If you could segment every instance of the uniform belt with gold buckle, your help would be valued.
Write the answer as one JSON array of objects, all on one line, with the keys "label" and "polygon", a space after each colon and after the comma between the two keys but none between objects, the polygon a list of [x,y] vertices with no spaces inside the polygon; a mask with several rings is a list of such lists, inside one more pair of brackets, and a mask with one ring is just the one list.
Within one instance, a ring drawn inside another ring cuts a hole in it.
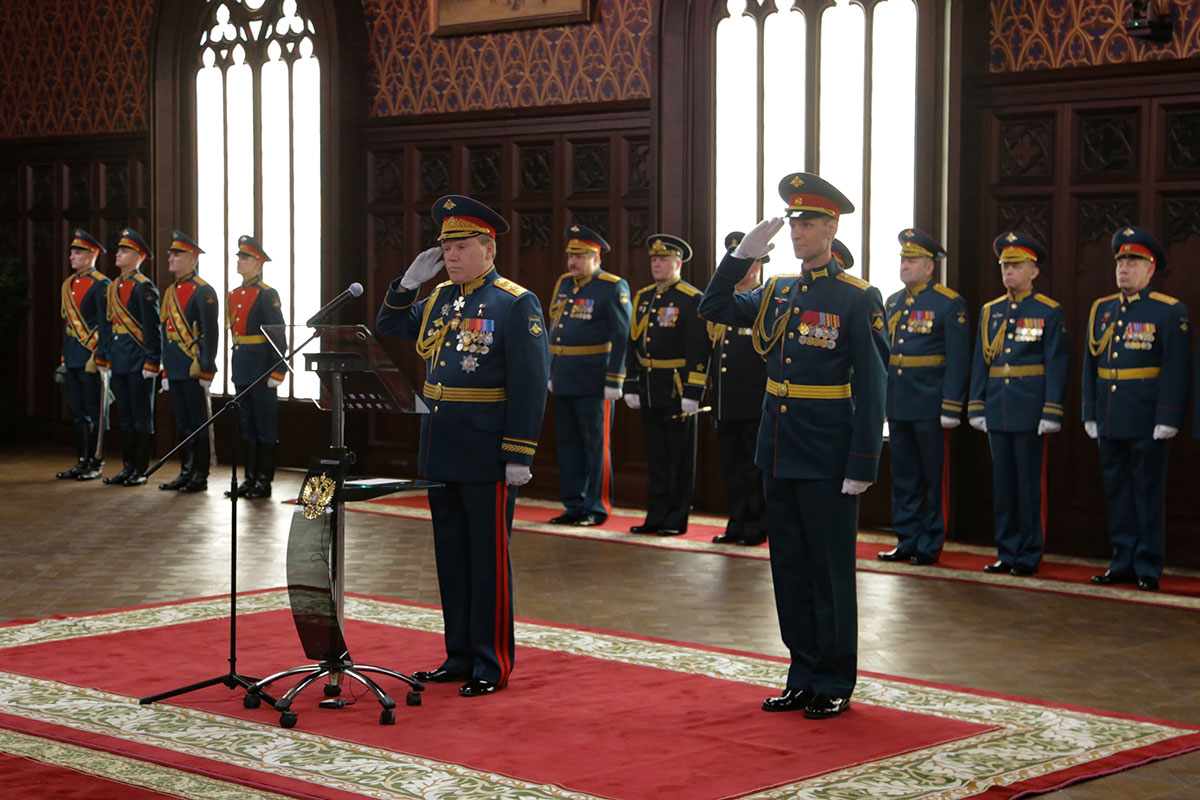
[{"label": "uniform belt with gold buckle", "polygon": [[506,391],[504,387],[486,388],[450,387],[439,384],[433,384],[425,383],[422,392],[423,396],[429,399],[452,402],[501,402],[506,400]]},{"label": "uniform belt with gold buckle", "polygon": [[639,361],[642,366],[651,369],[674,369],[683,368],[686,363],[686,359],[656,359],[643,357],[639,357]]},{"label": "uniform belt with gold buckle", "polygon": [[232,337],[234,344],[261,344],[267,342],[267,337],[264,335],[250,335],[238,336],[236,335]]},{"label": "uniform belt with gold buckle", "polygon": [[1113,368],[1097,368],[1097,374],[1099,378],[1112,381],[1157,378],[1161,373],[1161,367],[1143,367],[1141,368],[1123,368],[1119,369]]},{"label": "uniform belt with gold buckle", "polygon": [[797,399],[842,399],[851,397],[851,387],[849,383],[834,385],[820,385],[792,384],[787,381],[781,383],[768,378],[766,385],[766,393],[782,397]]},{"label": "uniform belt with gold buckle", "polygon": [[612,342],[595,345],[578,346],[550,345],[550,352],[555,355],[563,355],[570,356],[600,354],[610,352],[612,348]]},{"label": "uniform belt with gold buckle", "polygon": [[1023,365],[1014,366],[1006,364],[1002,366],[994,366],[989,368],[989,377],[994,378],[1027,377],[1045,375],[1045,364]]},{"label": "uniform belt with gold buckle", "polygon": [[940,366],[946,363],[946,355],[908,356],[901,354],[892,354],[889,358],[889,365],[906,367]]}]

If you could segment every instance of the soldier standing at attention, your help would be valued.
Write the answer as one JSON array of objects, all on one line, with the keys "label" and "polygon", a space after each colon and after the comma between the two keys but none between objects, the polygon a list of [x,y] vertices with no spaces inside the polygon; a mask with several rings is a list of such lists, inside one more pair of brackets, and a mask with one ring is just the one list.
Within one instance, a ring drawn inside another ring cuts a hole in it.
[{"label": "soldier standing at attention", "polygon": [[1112,556],[1108,570],[1091,578],[1093,584],[1135,583],[1143,591],[1157,591],[1165,558],[1165,502],[1168,443],[1180,430],[1187,409],[1191,362],[1191,338],[1187,307],[1173,296],[1146,290],[1158,266],[1165,262],[1165,253],[1159,242],[1144,229],[1130,226],[1117,231],[1112,238],[1118,293],[1097,299],[1091,307],[1084,363],[1082,406],[1084,425],[1088,436],[1098,440]]},{"label": "soldier standing at attention", "polygon": [[64,334],[60,361],[65,369],[65,386],[76,433],[77,463],[67,470],[56,474],[59,479],[91,480],[100,476],[104,460],[95,457],[101,417],[101,402],[107,403],[107,397],[101,398],[101,387],[94,356],[106,324],[106,293],[110,280],[94,267],[97,257],[106,251],[95,238],[82,229],[74,229],[69,247],[69,261],[74,274],[64,281],[61,288],[60,314],[64,320]]},{"label": "soldier standing at attention", "polygon": [[887,395],[887,413],[892,484],[891,499],[893,529],[898,539],[895,549],[877,555],[881,561],[929,565],[937,562],[943,546],[948,506],[949,450],[950,430],[960,425],[970,370],[970,339],[965,301],[958,293],[933,280],[937,260],[946,257],[943,248],[926,233],[910,228],[897,235],[901,244],[900,277],[906,287],[888,298],[885,305],[890,349]]},{"label": "soldier standing at attention", "polygon": [[578,224],[566,229],[568,272],[559,278],[550,307],[550,347],[551,357],[549,389],[555,396],[556,454],[564,512],[548,521],[554,524],[589,526],[603,524],[611,511],[612,471],[610,445],[614,401],[620,398],[625,375],[625,355],[628,344],[631,312],[629,285],[623,278],[601,269],[601,258],[611,247],[598,233]]},{"label": "soldier standing at attention", "polygon": [[[422,419],[418,464],[419,476],[445,485],[429,490],[440,595],[443,609],[446,658],[438,668],[413,674],[421,682],[463,682],[458,693],[466,698],[491,694],[507,686],[515,657],[512,579],[509,546],[517,488],[529,481],[545,406],[549,356],[541,307],[535,294],[499,275],[495,267],[496,235],[506,233],[510,226],[494,210],[466,196],[448,195],[435,202],[431,214],[440,229],[441,245],[420,253],[402,277],[393,281],[376,320],[379,333],[416,342],[417,353],[426,361],[427,375],[423,391],[431,410]],[[438,284],[425,300],[418,301],[418,289],[445,266],[449,280]]]},{"label": "soldier standing at attention", "polygon": [[97,369],[110,371],[110,379],[118,410],[122,435],[122,470],[112,477],[102,479],[104,484],[137,486],[146,483],[145,472],[149,467],[150,439],[153,429],[153,406],[154,378],[159,374],[161,346],[159,323],[159,291],[154,282],[140,272],[140,264],[151,256],[149,247],[139,233],[130,227],[122,231],[114,257],[121,274],[107,289],[107,317],[109,335],[100,341],[96,356]]},{"label": "soldier standing at attention", "polygon": [[706,371],[712,349],[706,326],[698,311],[700,290],[680,278],[682,264],[692,257],[691,245],[679,237],[660,233],[649,236],[647,243],[654,283],[640,289],[634,298],[624,395],[625,402],[632,410],[640,409],[647,457],[647,512],[644,523],[630,527],[630,532],[672,536],[686,532],[693,494],[697,443],[697,415],[707,380]]},{"label": "soldier standing at attention", "polygon": [[790,218],[792,246],[803,272],[771,277],[761,291],[748,294],[734,292],[753,262],[766,254],[784,222],[778,218],[760,222],[721,263],[709,284],[700,307],[706,318],[731,326],[752,327],[755,349],[766,358],[767,380],[755,462],[763,470],[774,589],[782,637],[792,656],[785,691],[763,702],[765,712],[801,711],[812,720],[834,717],[848,709],[856,682],[857,632],[855,561],[858,496],[875,481],[882,446],[887,348],[880,291],[843,271],[831,253],[840,215],[854,211],[851,202],[830,183],[809,172],[787,175],[778,187]]},{"label": "soldier standing at attention", "polygon": [[994,531],[999,559],[984,568],[984,572],[1031,576],[1036,574],[1044,548],[1046,435],[1062,430],[1069,354],[1062,306],[1056,301],[1032,290],[1032,284],[1048,257],[1042,244],[1031,237],[1015,232],[1004,232],[994,240],[993,247],[1007,292],[982,307],[971,375],[968,408],[969,424],[987,435],[993,462]]},{"label": "soldier standing at attention", "polygon": [[[209,404],[206,399],[217,370],[215,360],[218,346],[219,326],[218,298],[214,288],[198,275],[198,256],[205,253],[195,241],[180,231],[174,231],[168,253],[168,269],[174,279],[163,295],[160,317],[163,343],[162,363],[163,387],[168,391],[181,438],[185,438],[202,425],[209,416]],[[195,438],[181,453],[181,472],[175,479],[158,485],[160,490],[177,490],[184,493],[205,491],[211,466],[210,429]]]},{"label": "soldier standing at attention", "polygon": [[[278,292],[261,280],[264,263],[270,260],[257,239],[250,235],[241,235],[238,241],[237,270],[244,280],[241,286],[229,292],[226,303],[226,327],[232,338],[231,375],[236,389],[239,393],[270,369],[270,378],[256,386],[240,402],[240,415],[245,452],[245,479],[237,488],[238,497],[257,499],[270,497],[275,467],[275,454],[278,432],[278,396],[276,390],[286,375],[285,367],[277,364],[280,359],[263,326],[285,324]],[[274,343],[282,350],[287,346],[281,338]]]}]

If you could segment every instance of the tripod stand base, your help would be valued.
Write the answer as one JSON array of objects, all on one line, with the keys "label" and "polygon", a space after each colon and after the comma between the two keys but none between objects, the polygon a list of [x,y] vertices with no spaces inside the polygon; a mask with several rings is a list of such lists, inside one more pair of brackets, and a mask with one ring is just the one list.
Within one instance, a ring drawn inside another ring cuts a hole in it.
[{"label": "tripod stand base", "polygon": [[[139,704],[145,705],[212,686],[223,684],[230,689],[242,688],[247,690],[256,685],[257,679],[231,672],[226,674],[150,696],[139,698]],[[278,702],[268,695],[259,692],[258,695],[272,703]]]},{"label": "tripod stand base", "polygon": [[[292,668],[276,673],[256,682],[246,685],[247,693],[243,701],[245,708],[257,708],[263,698],[269,701],[276,710],[281,712],[280,727],[291,728],[297,723],[297,714],[291,710],[292,701],[300,692],[323,677],[328,677],[329,681],[324,688],[326,697],[337,697],[341,692],[341,683],[343,676],[348,676],[359,682],[373,693],[381,706],[380,724],[394,724],[396,702],[370,677],[363,673],[377,673],[401,680],[411,687],[405,698],[406,706],[417,706],[421,704],[421,693],[425,686],[411,677],[383,667],[355,664],[346,657]],[[278,700],[273,700],[261,690],[277,680],[297,675],[305,675]],[[323,701],[330,707],[339,708],[346,704],[339,701]]]}]

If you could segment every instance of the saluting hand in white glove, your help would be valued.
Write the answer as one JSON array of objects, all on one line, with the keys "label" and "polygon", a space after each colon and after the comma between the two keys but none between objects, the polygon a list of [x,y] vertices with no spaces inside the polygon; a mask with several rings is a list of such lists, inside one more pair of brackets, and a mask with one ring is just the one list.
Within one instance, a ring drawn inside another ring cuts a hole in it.
[{"label": "saluting hand in white glove", "polygon": [[744,236],[733,252],[733,257],[757,260],[768,254],[774,245],[771,241],[784,225],[784,219],[780,217],[773,217],[760,222]]},{"label": "saluting hand in white glove", "polygon": [[423,251],[415,258],[400,281],[402,287],[410,290],[418,288],[425,282],[438,273],[445,266],[441,246],[436,246]]}]

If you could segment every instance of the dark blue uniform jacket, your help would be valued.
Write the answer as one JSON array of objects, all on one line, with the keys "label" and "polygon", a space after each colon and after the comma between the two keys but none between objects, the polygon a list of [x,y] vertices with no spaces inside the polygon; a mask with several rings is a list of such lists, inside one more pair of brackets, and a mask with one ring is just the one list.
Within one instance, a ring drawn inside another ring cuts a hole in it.
[{"label": "dark blue uniform jacket", "polygon": [[591,277],[578,281],[569,273],[562,275],[556,285],[550,308],[550,350],[552,358],[550,372],[555,394],[565,397],[600,396],[606,386],[621,388],[624,382],[626,350],[628,345],[631,314],[630,291],[625,279],[598,269]]}]

